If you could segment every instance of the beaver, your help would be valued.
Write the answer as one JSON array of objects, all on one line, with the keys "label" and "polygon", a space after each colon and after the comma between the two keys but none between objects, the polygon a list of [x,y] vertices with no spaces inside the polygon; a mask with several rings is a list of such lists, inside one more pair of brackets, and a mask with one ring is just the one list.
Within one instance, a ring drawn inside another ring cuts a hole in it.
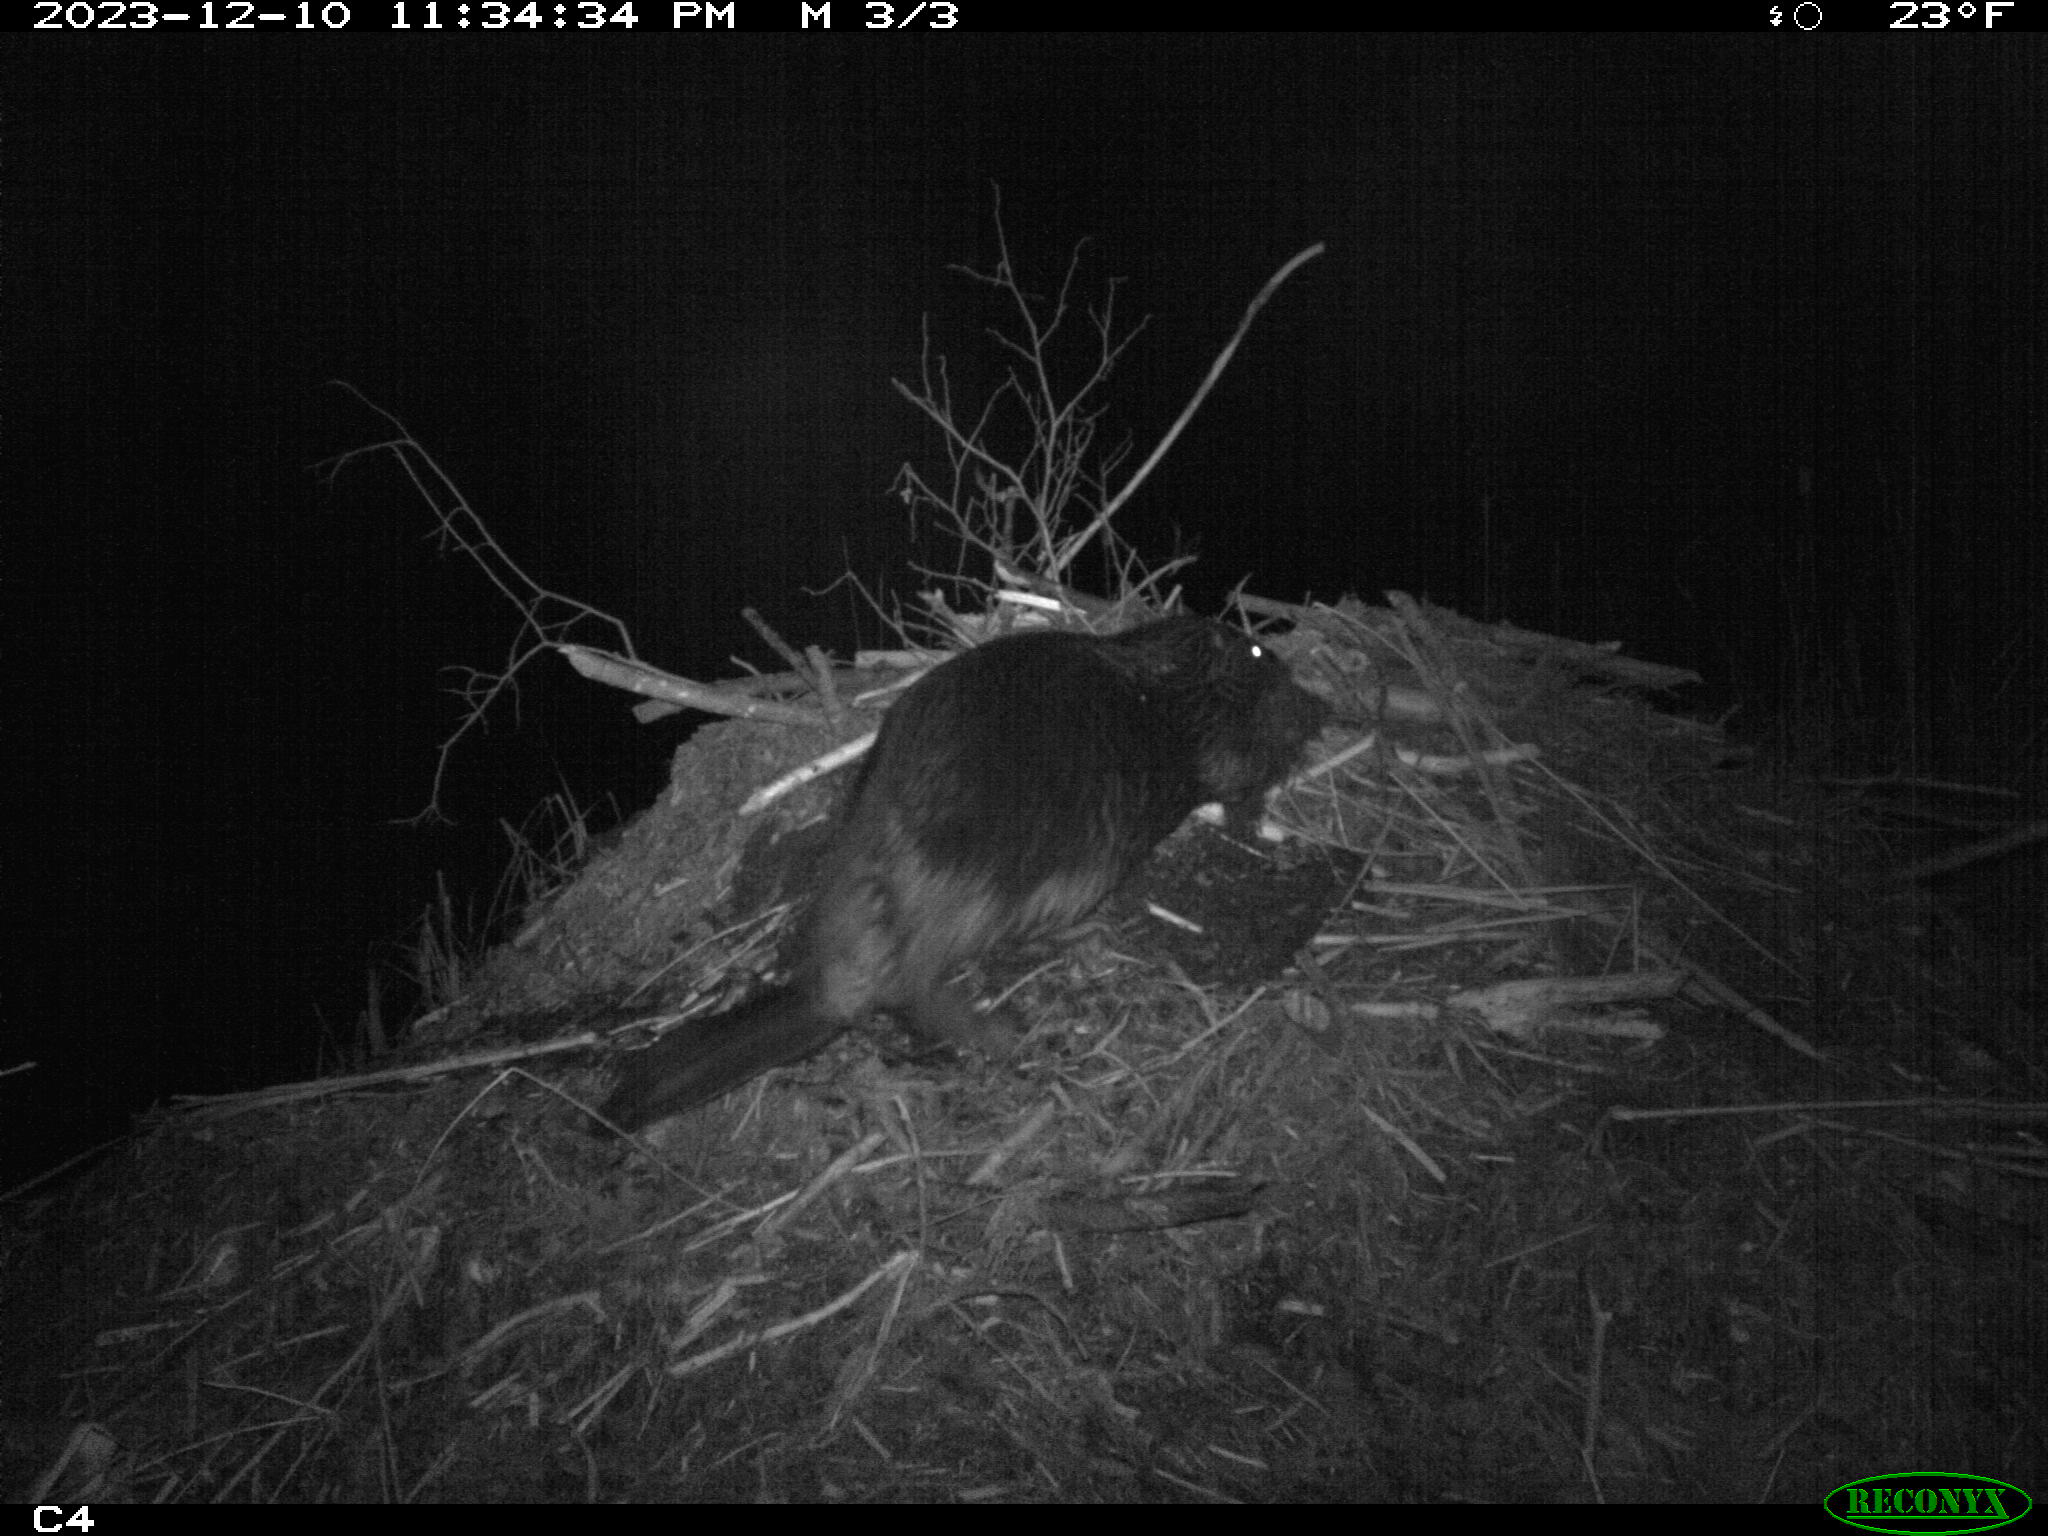
[{"label": "beaver", "polygon": [[995,945],[1056,932],[1085,918],[1199,804],[1221,800],[1237,824],[1255,818],[1265,792],[1289,772],[1327,717],[1325,702],[1297,684],[1285,663],[1244,634],[1211,620],[1176,616],[1107,636],[1044,630],[990,640],[930,670],[888,712],[850,790],[822,868],[816,896],[795,940],[789,979],[723,1013],[686,1022],[622,1061],[623,1078],[602,1114],[629,1131],[712,1098],[774,1067],[802,1059],[880,1009],[927,1039],[1003,1053],[1016,1037],[1002,1022],[977,1014],[951,973]]}]

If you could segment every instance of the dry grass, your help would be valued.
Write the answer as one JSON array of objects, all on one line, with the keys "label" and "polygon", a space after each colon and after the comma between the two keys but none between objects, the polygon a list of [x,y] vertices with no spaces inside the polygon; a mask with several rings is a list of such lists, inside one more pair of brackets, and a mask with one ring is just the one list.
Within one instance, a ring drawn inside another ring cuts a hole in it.
[{"label": "dry grass", "polygon": [[1810,1500],[1850,1476],[1928,1466],[2037,1481],[2042,1471],[2041,1057],[2031,1035],[1968,1027],[1966,950],[1933,942],[1880,819],[1733,765],[1716,731],[1650,709],[1641,694],[1676,674],[1397,601],[1299,611],[1284,650],[1341,715],[1276,811],[1296,840],[1251,854],[1199,829],[1172,841],[1142,895],[1208,915],[1169,946],[1132,901],[1096,940],[1024,970],[1014,1001],[1040,1025],[1016,1069],[902,1060],[866,1036],[673,1123],[659,1148],[634,1149],[587,1116],[605,1086],[595,1035],[713,1006],[764,964],[803,865],[780,836],[826,803],[816,788],[742,823],[733,812],[750,791],[863,723],[714,727],[679,753],[673,791],[570,883],[378,1072],[169,1114],[84,1181],[13,1201],[7,1379],[35,1384],[10,1414],[8,1473],[37,1499]]}]

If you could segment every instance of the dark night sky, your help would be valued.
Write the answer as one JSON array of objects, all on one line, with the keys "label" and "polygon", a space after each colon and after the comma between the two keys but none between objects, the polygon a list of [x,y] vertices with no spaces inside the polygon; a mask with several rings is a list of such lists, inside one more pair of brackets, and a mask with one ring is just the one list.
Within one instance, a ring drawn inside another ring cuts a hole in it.
[{"label": "dark night sky", "polygon": [[1149,452],[1269,274],[1312,241],[1330,248],[1284,287],[1124,529],[1150,555],[1199,547],[1198,605],[1240,580],[1275,598],[1400,590],[1707,672],[1705,698],[1767,711],[1788,685],[1898,654],[1905,613],[1925,654],[2034,656],[2003,685],[2040,686],[2043,57],[2031,36],[918,36],[338,37],[17,37],[7,69],[8,481],[19,541],[9,567],[22,829],[11,876],[32,916],[4,1018],[40,1069],[0,1079],[9,1161],[41,1166],[168,1093],[230,1090],[308,1074],[322,1026],[346,1038],[370,962],[393,960],[444,870],[459,904],[482,910],[508,850],[501,828],[558,788],[637,810],[687,723],[632,726],[627,700],[542,664],[523,700],[459,749],[445,795],[454,829],[401,826],[430,796],[437,742],[459,722],[444,668],[499,665],[514,619],[463,561],[437,556],[426,513],[388,461],[321,483],[312,465],[381,436],[381,424],[325,380],[346,379],[406,422],[536,580],[625,617],[649,660],[687,674],[770,658],[736,617],[750,603],[798,643],[872,643],[836,573],[904,593],[941,546],[912,544],[888,485],[904,459],[938,470],[937,446],[889,385],[915,376],[923,320],[974,400],[1000,360],[984,329],[1006,317],[947,265],[993,266],[992,185],[1021,271],[1046,288],[1084,236],[1080,294],[1120,277],[1119,316],[1151,319],[1110,388],[1105,435]]}]

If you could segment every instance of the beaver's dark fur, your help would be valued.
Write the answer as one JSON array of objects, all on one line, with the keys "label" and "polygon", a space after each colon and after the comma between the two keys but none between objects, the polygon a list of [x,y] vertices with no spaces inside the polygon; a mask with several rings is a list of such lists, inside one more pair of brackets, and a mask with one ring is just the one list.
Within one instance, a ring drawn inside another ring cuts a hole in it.
[{"label": "beaver's dark fur", "polygon": [[979,1015],[949,977],[964,962],[1001,943],[1052,932],[1084,918],[1198,804],[1220,800],[1239,818],[1255,813],[1264,793],[1291,769],[1328,712],[1270,651],[1220,623],[1183,616],[1107,636],[1048,631],[1010,636],[975,647],[926,674],[888,713],[852,787],[810,911],[795,941],[790,980],[725,1013],[682,1024],[646,1050],[621,1057],[623,1079],[603,1113],[628,1130],[714,1097],[773,1067],[803,1058],[876,1010],[887,1010],[925,1037],[999,1050],[1012,1039],[1006,1027]]}]

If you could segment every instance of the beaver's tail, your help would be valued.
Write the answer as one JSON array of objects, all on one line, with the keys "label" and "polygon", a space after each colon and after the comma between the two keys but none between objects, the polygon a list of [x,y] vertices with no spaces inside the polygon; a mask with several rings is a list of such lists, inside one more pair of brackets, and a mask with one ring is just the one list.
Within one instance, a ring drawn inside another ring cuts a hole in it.
[{"label": "beaver's tail", "polygon": [[823,1048],[846,1027],[846,1022],[825,1016],[797,989],[782,987],[770,989],[723,1013],[690,1021],[664,1034],[649,1048],[617,1057],[622,1079],[600,1113],[615,1125],[630,1132],[716,1097],[773,1068],[800,1060]]}]

